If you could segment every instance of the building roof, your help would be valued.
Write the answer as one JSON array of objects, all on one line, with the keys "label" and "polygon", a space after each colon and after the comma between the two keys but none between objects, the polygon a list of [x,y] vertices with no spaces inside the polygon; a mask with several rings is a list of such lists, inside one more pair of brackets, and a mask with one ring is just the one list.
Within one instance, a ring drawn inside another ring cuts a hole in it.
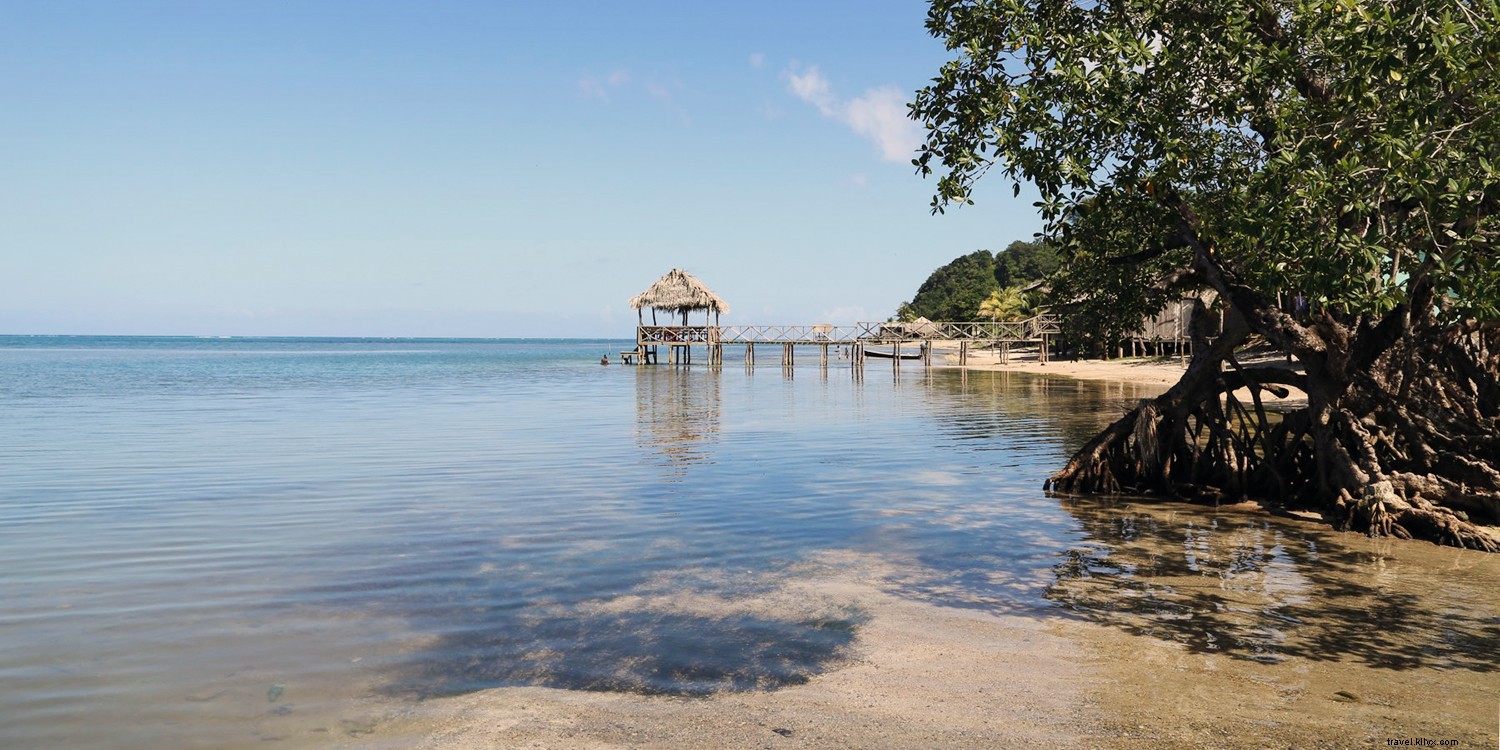
[{"label": "building roof", "polygon": [[630,299],[629,303],[633,309],[639,310],[647,306],[662,311],[680,312],[706,310],[717,313],[728,313],[728,304],[698,279],[685,271],[673,269],[643,292]]}]

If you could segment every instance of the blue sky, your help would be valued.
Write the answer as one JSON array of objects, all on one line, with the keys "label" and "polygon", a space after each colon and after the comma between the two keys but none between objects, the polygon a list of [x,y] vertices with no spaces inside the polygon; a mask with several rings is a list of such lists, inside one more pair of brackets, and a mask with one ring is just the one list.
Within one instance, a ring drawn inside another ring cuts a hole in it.
[{"label": "blue sky", "polygon": [[978,248],[1000,249],[1040,228],[1029,191],[1016,198],[998,178],[978,193],[978,205],[931,217],[927,207],[934,184],[915,175],[908,161],[921,133],[900,115],[948,55],[923,29],[926,6],[916,2],[321,2],[315,1],[94,2],[5,0],[0,15],[0,333],[447,336],[632,336],[635,317],[625,302],[674,266],[696,273],[730,303],[726,323],[837,323],[886,318],[937,265]]}]

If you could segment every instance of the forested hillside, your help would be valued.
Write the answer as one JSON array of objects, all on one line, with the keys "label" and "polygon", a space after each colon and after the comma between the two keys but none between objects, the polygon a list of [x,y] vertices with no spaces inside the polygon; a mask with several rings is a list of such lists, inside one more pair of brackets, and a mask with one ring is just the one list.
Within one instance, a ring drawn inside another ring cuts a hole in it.
[{"label": "forested hillside", "polygon": [[1061,262],[1055,248],[1045,243],[1016,241],[997,254],[983,249],[959,257],[933,271],[921,285],[912,300],[901,305],[897,316],[908,320],[923,317],[933,320],[973,320],[981,317],[980,308],[992,297],[1001,300],[1019,295],[1019,289],[1056,271]]}]

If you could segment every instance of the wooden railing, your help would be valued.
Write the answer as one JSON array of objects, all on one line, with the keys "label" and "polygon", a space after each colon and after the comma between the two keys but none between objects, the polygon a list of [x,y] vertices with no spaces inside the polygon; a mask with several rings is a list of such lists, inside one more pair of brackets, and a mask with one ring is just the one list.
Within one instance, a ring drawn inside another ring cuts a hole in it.
[{"label": "wooden railing", "polygon": [[638,326],[637,343],[643,345],[654,345],[719,343],[720,339],[719,333],[723,328],[711,326],[662,326],[658,325],[648,326]]},{"label": "wooden railing", "polygon": [[984,321],[904,323],[898,322],[862,322],[849,325],[816,324],[810,325],[668,326],[639,326],[638,344],[646,346],[681,344],[850,344],[860,342],[882,342],[932,340],[1033,342],[1060,332],[1059,317],[1045,314],[1024,320],[1009,322]]},{"label": "wooden railing", "polygon": [[1060,319],[1056,315],[1044,314],[1020,321],[1005,321],[946,322],[936,324],[940,329],[940,333],[932,338],[959,340],[975,340],[992,341],[996,340],[1023,341],[1039,340],[1043,335],[1056,335],[1060,333]]},{"label": "wooden railing", "polygon": [[727,326],[721,328],[720,341],[727,344],[756,343],[833,344],[849,343],[859,339],[863,330],[860,326],[865,324],[838,326],[827,324],[811,325],[761,325]]}]

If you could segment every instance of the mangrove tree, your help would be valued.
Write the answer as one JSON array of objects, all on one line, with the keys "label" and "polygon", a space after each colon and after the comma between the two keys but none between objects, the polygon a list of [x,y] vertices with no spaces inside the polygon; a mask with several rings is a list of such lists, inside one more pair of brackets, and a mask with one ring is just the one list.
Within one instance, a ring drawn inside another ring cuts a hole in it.
[{"label": "mangrove tree", "polygon": [[[1337,527],[1495,551],[1498,541],[1482,527],[1500,522],[1500,219],[1500,4],[1493,0],[933,0],[927,26],[954,55],[911,106],[928,132],[914,164],[921,175],[937,175],[933,210],[970,203],[978,180],[993,170],[1014,186],[1035,184],[1047,237],[1071,258],[1066,273],[1085,274],[1116,310],[1143,313],[1188,293],[1222,306],[1222,328],[1196,330],[1193,357],[1181,381],[1160,397],[1146,400],[1089,442],[1047,484],[1061,493],[1150,492],[1182,497],[1261,498],[1316,510]],[[1273,419],[1261,396],[1291,386],[1306,394],[1306,405]],[[1260,342],[1293,363],[1241,361],[1249,341]]]}]

